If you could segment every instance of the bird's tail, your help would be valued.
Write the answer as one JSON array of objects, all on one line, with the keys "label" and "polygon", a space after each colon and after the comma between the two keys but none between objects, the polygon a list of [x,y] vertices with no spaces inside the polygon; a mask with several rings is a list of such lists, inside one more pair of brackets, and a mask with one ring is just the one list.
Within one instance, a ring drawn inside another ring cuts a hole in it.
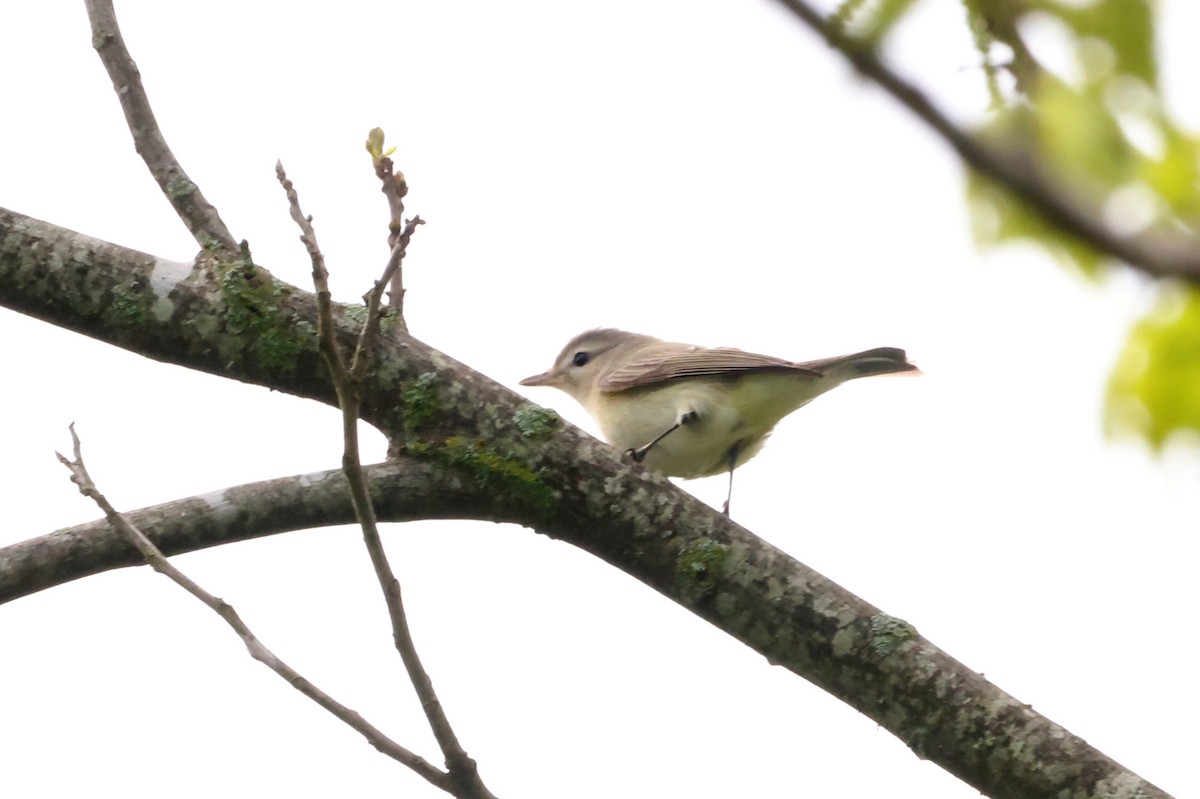
[{"label": "bird's tail", "polygon": [[796,365],[819,373],[840,383],[862,377],[887,374],[902,373],[920,374],[919,368],[908,361],[904,350],[897,348],[881,347],[853,354],[800,363]]}]

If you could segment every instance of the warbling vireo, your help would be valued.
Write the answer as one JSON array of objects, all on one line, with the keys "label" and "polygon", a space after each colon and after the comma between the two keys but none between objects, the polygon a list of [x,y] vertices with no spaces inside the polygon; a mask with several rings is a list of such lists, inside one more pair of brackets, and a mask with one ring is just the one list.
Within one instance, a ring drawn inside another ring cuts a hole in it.
[{"label": "warbling vireo", "polygon": [[[920,372],[899,348],[879,348],[843,356],[798,363],[730,348],[703,348],[612,329],[596,329],[578,335],[564,347],[550,370],[520,381],[523,386],[554,386],[579,401],[598,423],[608,441],[634,459],[669,476],[696,478],[730,471],[730,497],[733,470],[757,454],[775,425],[784,417],[841,383],[860,377],[903,372]],[[729,496],[723,510],[729,513]]]}]

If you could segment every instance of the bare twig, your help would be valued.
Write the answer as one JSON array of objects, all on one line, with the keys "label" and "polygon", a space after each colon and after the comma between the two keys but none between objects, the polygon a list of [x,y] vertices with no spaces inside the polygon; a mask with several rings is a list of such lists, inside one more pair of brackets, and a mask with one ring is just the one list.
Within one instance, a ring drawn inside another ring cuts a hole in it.
[{"label": "bare twig", "polygon": [[[383,150],[385,134],[381,128],[374,128],[369,133],[365,146],[371,156],[376,175],[381,180],[381,190],[387,198],[390,216],[388,244],[394,254],[406,232],[411,235],[408,224],[403,221],[404,211],[403,199],[406,195],[408,190],[406,179],[403,172],[395,171],[390,155],[395,149]],[[386,279],[389,284],[389,305],[397,310],[400,325],[404,326],[403,315],[403,305],[405,290],[403,286],[403,274],[397,261],[397,267]],[[402,328],[402,332],[408,331]]]},{"label": "bare twig", "polygon": [[142,84],[139,71],[125,45],[118,26],[111,0],[85,0],[91,25],[93,45],[110,75],[137,149],[163,193],[201,247],[217,246],[234,255],[238,249],[234,238],[221,219],[217,211],[205,198],[198,187],[188,176],[169,148],[162,134]]},{"label": "bare twig", "polygon": [[88,473],[81,454],[81,443],[73,424],[69,427],[73,443],[73,460],[56,452],[59,461],[70,470],[74,482],[82,494],[95,502],[101,509],[112,526],[139,551],[146,562],[157,572],[169,578],[217,613],[241,638],[252,657],[265,665],[295,688],[360,733],[378,750],[407,766],[434,785],[449,792],[453,791],[451,778],[424,759],[393,741],[353,710],[341,704],[319,689],[280,659],[253,634],[231,605],[209,593],[171,564],[149,538],[114,507],[98,489]]},{"label": "bare twig", "polygon": [[419,217],[409,221],[396,233],[391,255],[381,277],[364,297],[367,305],[366,318],[348,369],[336,345],[327,270],[316,243],[310,220],[300,209],[297,195],[281,166],[277,164],[277,174],[287,193],[292,216],[301,228],[303,241],[309,249],[318,304],[318,335],[322,353],[334,382],[342,413],[344,442],[343,469],[349,485],[352,503],[389,612],[395,644],[445,759],[450,778],[456,786],[456,795],[476,799],[495,799],[479,777],[476,764],[462,747],[447,718],[430,679],[421,662],[408,626],[400,585],[388,561],[378,530],[377,518],[361,463],[357,426],[367,368],[382,319],[379,306],[391,275],[397,272],[412,233],[422,222]]},{"label": "bare twig", "polygon": [[[362,296],[367,309],[367,320],[375,320],[375,324],[364,324],[350,367],[350,378],[359,383],[363,381],[368,364],[370,355],[373,351],[380,326],[380,307],[384,290],[388,288],[395,276],[400,274],[403,259],[411,237],[417,226],[424,224],[424,220],[417,216],[406,222],[393,247],[383,273],[372,289]],[[404,335],[408,332],[404,322],[402,303],[393,304],[396,323]],[[390,293],[393,298],[403,295],[403,288],[398,296],[394,287]]]},{"label": "bare twig", "polygon": [[[304,529],[357,523],[341,468],[289,476],[235,486],[125,513],[169,557],[208,547]],[[521,524],[526,519],[519,508],[493,487],[469,480],[447,480],[444,468],[430,461],[399,453],[386,462],[364,466],[380,521],[397,522],[450,518]],[[0,605],[74,580],[113,569],[142,565],[140,557],[103,518],[0,547]]]},{"label": "bare twig", "polygon": [[309,254],[312,265],[312,275],[318,299],[319,328],[318,342],[327,365],[333,376],[333,381],[339,397],[339,406],[346,402],[341,393],[345,378],[345,369],[337,350],[332,317],[332,303],[324,257],[317,244],[315,230],[312,225],[312,218],[303,214],[299,205],[298,195],[293,184],[287,177],[281,161],[276,162],[276,175],[285,191],[289,204],[290,215],[301,229],[301,240]]},{"label": "bare twig", "polygon": [[843,54],[859,72],[879,85],[942,137],[971,168],[1007,189],[1062,231],[1081,240],[1099,251],[1157,277],[1176,277],[1200,284],[1200,242],[1183,234],[1173,235],[1159,232],[1127,237],[1113,232],[1099,219],[1095,209],[1082,207],[1056,187],[1030,158],[1019,153],[1002,152],[956,126],[920,90],[887,67],[870,49],[858,45],[808,3],[801,0],[778,0],[781,4]]}]

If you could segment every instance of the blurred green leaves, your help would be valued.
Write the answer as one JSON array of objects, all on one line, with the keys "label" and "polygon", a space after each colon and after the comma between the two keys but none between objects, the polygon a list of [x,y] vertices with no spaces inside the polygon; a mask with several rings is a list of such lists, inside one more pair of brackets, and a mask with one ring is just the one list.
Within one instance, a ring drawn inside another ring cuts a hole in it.
[{"label": "blurred green leaves", "polygon": [[822,30],[828,40],[944,137],[977,172],[968,172],[967,198],[976,240],[983,247],[1023,241],[1047,250],[1090,279],[1103,280],[1117,255],[1148,273],[1187,275],[1187,285],[1164,280],[1153,283],[1151,310],[1132,330],[1113,370],[1107,392],[1106,431],[1139,436],[1157,450],[1176,436],[1200,447],[1200,279],[1193,266],[1200,257],[1200,140],[1169,117],[1160,88],[1156,44],[1157,6],[1154,0],[961,0],[966,35],[978,54],[990,103],[979,109],[984,120],[971,131],[951,122],[915,87],[875,66],[890,36],[908,36],[900,24],[918,4],[911,0],[842,0]]},{"label": "blurred green leaves", "polygon": [[1136,434],[1156,449],[1161,449],[1173,435],[1196,444],[1200,439],[1200,293],[1192,289],[1175,286],[1162,290],[1155,308],[1134,327],[1113,371],[1108,388],[1105,421],[1106,432],[1113,435]]},{"label": "blurred green leaves", "polygon": [[1058,17],[1080,37],[1091,37],[1110,47],[1116,58],[1115,72],[1135,77],[1152,86],[1157,83],[1157,70],[1154,49],[1154,23],[1150,0],[1099,0],[1083,4],[1067,2],[1038,2],[1034,0],[1026,5],[1031,9],[1040,9]]},{"label": "blurred green leaves", "polygon": [[830,18],[840,30],[852,34],[856,41],[871,49],[875,49],[913,4],[914,0],[843,0]]},{"label": "blurred green leaves", "polygon": [[[1000,58],[1015,80],[1006,101],[996,106],[978,134],[1002,151],[1019,153],[1020,160],[1055,186],[1064,200],[1128,235],[1184,221],[1199,222],[1195,176],[1198,142],[1178,129],[1163,112],[1157,82],[1152,13],[1148,0],[1098,0],[1086,5],[1048,0],[964,0],[977,47],[994,68]],[[967,184],[977,241],[986,247],[1024,238],[1062,255],[1092,276],[1103,259],[1098,254],[1033,217],[1032,212],[976,175]],[[1039,32],[1070,52],[1053,54],[1055,63],[1069,65],[1068,74],[1056,74],[1043,66],[1027,34]]]},{"label": "blurred green leaves", "polygon": [[[1122,236],[1191,241],[1200,229],[1200,147],[1196,137],[1176,126],[1163,107],[1155,48],[1155,15],[1152,0],[963,0],[971,35],[984,61],[993,107],[976,135],[1052,185],[1060,198]],[[1106,432],[1137,435],[1158,450],[1177,432],[1200,443],[1200,294],[1195,287],[1159,282],[1153,308],[1132,330],[1111,376],[1106,399]],[[981,246],[994,246],[1020,240],[1035,243],[1094,279],[1103,278],[1108,257],[1052,225],[1006,190],[976,173],[966,183],[975,237]]]}]

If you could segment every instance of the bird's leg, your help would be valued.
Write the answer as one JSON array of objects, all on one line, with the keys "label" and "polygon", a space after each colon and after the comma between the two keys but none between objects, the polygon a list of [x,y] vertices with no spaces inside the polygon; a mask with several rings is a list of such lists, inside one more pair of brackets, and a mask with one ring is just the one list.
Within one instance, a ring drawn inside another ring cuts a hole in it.
[{"label": "bird's leg", "polygon": [[672,427],[668,429],[648,443],[635,449],[629,449],[624,453],[630,456],[634,461],[639,463],[643,462],[646,456],[651,449],[670,434],[682,426],[696,421],[700,418],[695,411],[687,411],[679,417],[679,419]]},{"label": "bird's leg", "polygon": [[723,515],[729,516],[732,489],[733,473],[736,466],[739,449],[737,444],[734,444],[727,454],[727,459],[729,467],[729,480],[727,494],[727,498],[723,506]]}]

